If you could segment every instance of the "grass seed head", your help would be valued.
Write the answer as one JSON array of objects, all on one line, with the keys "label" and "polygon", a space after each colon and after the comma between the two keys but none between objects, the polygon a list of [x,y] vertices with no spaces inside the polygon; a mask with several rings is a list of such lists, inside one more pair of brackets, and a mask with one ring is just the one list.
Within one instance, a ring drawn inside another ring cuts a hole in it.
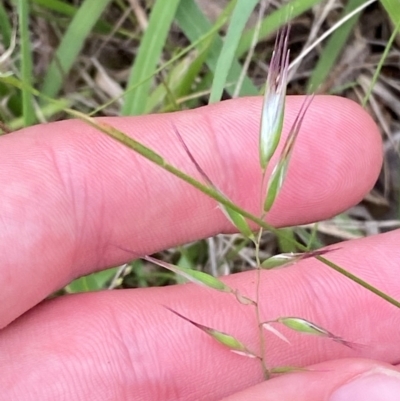
[{"label": "grass seed head", "polygon": [[281,190],[288,171],[289,164],[299,132],[306,113],[313,99],[313,96],[308,96],[303,103],[297,115],[287,138],[283,149],[277,164],[274,169],[267,185],[267,194],[264,203],[264,211],[267,212],[271,209],[274,202]]},{"label": "grass seed head", "polygon": [[235,291],[217,278],[207,273],[183,267],[177,266],[161,260],[159,260],[150,256],[144,256],[143,259],[162,267],[173,272],[182,277],[193,283],[197,284],[219,291],[228,293],[232,293]]},{"label": "grass seed head", "polygon": [[280,140],[283,125],[286,91],[288,75],[289,59],[288,41],[289,31],[289,26],[279,32],[276,40],[266,84],[260,128],[259,144],[260,160],[260,164],[263,170],[264,170],[275,152]]},{"label": "grass seed head", "polygon": [[276,321],[295,331],[300,332],[306,334],[316,335],[318,336],[329,337],[330,333],[326,330],[319,326],[305,319],[297,317],[279,317]]},{"label": "grass seed head", "polygon": [[218,330],[209,327],[196,322],[186,317],[172,309],[168,307],[165,308],[170,311],[184,320],[185,320],[204,332],[221,344],[229,348],[233,352],[243,356],[246,356],[252,358],[260,358],[252,352],[241,342],[234,337],[228,334]]},{"label": "grass seed head", "polygon": [[247,238],[248,238],[254,242],[255,240],[255,236],[246,220],[241,214],[230,208],[222,204],[219,204],[220,207],[226,218],[239,230],[241,234]]}]

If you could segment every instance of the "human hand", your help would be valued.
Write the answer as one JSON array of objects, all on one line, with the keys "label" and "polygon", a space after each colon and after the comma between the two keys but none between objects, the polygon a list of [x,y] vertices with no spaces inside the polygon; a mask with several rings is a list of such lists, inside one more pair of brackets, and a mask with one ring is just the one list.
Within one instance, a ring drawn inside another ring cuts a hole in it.
[{"label": "human hand", "polygon": [[[267,344],[267,361],[270,366],[305,366],[317,363],[313,371],[295,373],[257,384],[263,379],[258,361],[236,355],[166,309],[163,304],[200,323],[232,334],[253,349],[258,349],[257,324],[252,313],[229,297],[191,284],[161,288],[108,291],[67,296],[36,304],[78,276],[127,261],[130,257],[122,248],[145,254],[219,233],[233,231],[231,226],[212,200],[80,121],[65,121],[32,127],[0,138],[2,201],[0,205],[1,251],[0,354],[0,400],[186,400],[216,400],[229,396],[228,400],[328,400],[334,389],[365,372],[390,372],[392,376],[371,374],[361,380],[390,381],[399,387],[393,365],[400,360],[398,323],[400,315],[396,308],[315,260],[309,259],[288,268],[263,273],[261,283],[261,314],[271,319],[285,315],[300,316],[313,321],[347,340],[365,344],[361,351],[355,351],[325,339],[294,334],[291,347],[269,334]],[[380,138],[374,123],[357,105],[346,100],[332,97],[317,97],[308,112],[297,143],[284,187],[268,217],[268,222],[276,226],[294,225],[328,218],[358,202],[373,185],[381,165]],[[106,120],[156,150],[168,160],[193,175],[198,175],[171,129],[173,121],[200,163],[218,187],[246,210],[258,214],[260,174],[257,145],[261,98],[248,98],[229,101],[192,111],[172,114]],[[390,233],[341,244],[339,250],[329,253],[329,258],[400,300],[397,282],[398,230]],[[255,292],[254,271],[223,278],[229,285],[250,296]],[[297,96],[287,100],[286,128],[290,127],[303,99]],[[361,357],[372,359],[343,359]]]}]

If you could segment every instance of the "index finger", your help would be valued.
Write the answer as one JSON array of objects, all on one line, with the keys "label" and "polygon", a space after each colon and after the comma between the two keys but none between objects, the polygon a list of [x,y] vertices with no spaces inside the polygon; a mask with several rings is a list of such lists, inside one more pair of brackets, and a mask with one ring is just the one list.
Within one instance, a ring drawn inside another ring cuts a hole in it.
[{"label": "index finger", "polygon": [[[145,254],[178,244],[233,230],[212,200],[115,142],[79,121],[65,121],[46,125],[40,125],[3,137],[0,141],[0,150],[4,156],[0,172],[0,185],[3,190],[3,200],[0,207],[2,229],[0,279],[3,290],[0,296],[0,327],[5,325],[48,295],[74,278],[98,269],[124,262],[129,256],[117,247],[126,248]],[[346,100],[332,97],[317,97],[307,114],[283,191],[267,220],[277,226],[299,224],[332,216],[359,201],[375,181],[381,162],[380,141],[375,124],[357,105]],[[176,125],[200,164],[218,187],[243,208],[258,214],[261,177],[257,149],[259,119],[262,99],[248,98],[229,101],[188,112],[130,118],[106,119],[109,123],[131,135],[157,151],[173,164],[196,176],[197,172],[180,145],[172,129],[172,122]],[[304,98],[288,98],[285,134],[289,128]]]}]

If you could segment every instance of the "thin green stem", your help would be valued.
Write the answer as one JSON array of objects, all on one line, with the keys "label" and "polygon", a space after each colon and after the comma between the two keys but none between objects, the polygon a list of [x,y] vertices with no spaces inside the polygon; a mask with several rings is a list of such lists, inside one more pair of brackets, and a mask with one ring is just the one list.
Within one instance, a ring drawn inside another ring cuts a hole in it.
[{"label": "thin green stem", "polygon": [[385,300],[400,309],[400,302],[363,280],[357,276],[344,269],[338,265],[322,256],[316,256],[316,259],[323,263],[332,269],[346,277]]},{"label": "thin green stem", "polygon": [[261,240],[263,231],[263,228],[261,227],[258,232],[257,238],[255,244],[255,253],[257,269],[256,288],[256,313],[257,325],[259,329],[260,352],[261,358],[261,363],[264,379],[267,380],[270,378],[270,373],[267,367],[266,360],[266,345],[263,327],[262,326],[262,320],[260,310],[261,286],[261,270],[260,249]]},{"label": "thin green stem", "polygon": [[392,34],[389,39],[386,45],[373,76],[371,83],[363,99],[361,105],[365,108],[368,101],[372,93],[374,87],[378,79],[380,73],[382,69],[384,63],[388,55],[394,41],[400,29],[400,21],[399,21],[396,26],[393,30]]}]

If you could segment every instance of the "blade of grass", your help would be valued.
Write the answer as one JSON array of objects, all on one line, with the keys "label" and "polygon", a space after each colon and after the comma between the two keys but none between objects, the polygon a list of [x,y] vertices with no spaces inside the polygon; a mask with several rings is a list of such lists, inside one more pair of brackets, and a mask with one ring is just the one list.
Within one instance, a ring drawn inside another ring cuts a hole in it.
[{"label": "blade of grass", "polygon": [[295,244],[295,233],[293,228],[281,228],[283,229],[278,229],[285,234],[284,236],[280,236],[278,237],[278,241],[280,252],[285,253],[297,252],[297,248]]},{"label": "blade of grass", "polygon": [[320,43],[322,42],[333,33],[341,26],[345,24],[345,23],[370,5],[378,0],[365,0],[362,4],[349,13],[344,17],[342,18],[330,28],[324,32],[321,36],[305,49],[290,63],[289,70],[296,65]]},{"label": "blade of grass", "polygon": [[322,248],[325,244],[319,239],[318,234],[318,223],[314,223],[311,228],[310,226],[309,228],[303,227],[297,227],[296,230],[296,234],[300,239],[302,242],[306,244],[307,251],[310,251]]},{"label": "blade of grass", "polygon": [[[329,39],[320,56],[319,57],[318,62],[312,73],[307,85],[307,93],[314,93],[322,83],[326,80],[342,50],[348,40],[349,36],[360,16],[360,13],[353,17],[335,31]],[[340,19],[344,17],[352,11],[364,3],[364,0],[349,0],[344,9]]]},{"label": "blade of grass", "polygon": [[[201,68],[205,61],[207,54],[207,48],[203,51],[199,52],[195,51],[187,56],[174,66],[168,74],[164,82],[159,85],[152,93],[147,102],[145,113],[147,114],[159,108],[162,103],[164,103],[163,112],[167,111],[171,111],[179,109],[176,103],[178,99],[190,94],[193,83],[198,75]],[[168,97],[166,85],[168,85],[172,99],[165,99]]]},{"label": "blade of grass", "polygon": [[[51,103],[47,104],[41,108],[41,113],[46,120],[50,119],[54,115],[61,112],[66,108],[71,107],[73,102],[71,99],[60,99],[60,103],[56,104]],[[22,117],[9,121],[8,125],[13,131],[21,128],[25,125]]]},{"label": "blade of grass", "polygon": [[[259,41],[267,37],[296,17],[310,9],[323,0],[293,0],[278,9],[266,17],[261,24],[259,34]],[[239,57],[246,53],[251,48],[254,35],[255,27],[246,31],[242,36],[235,55]]]},{"label": "blade of grass", "polygon": [[[20,68],[22,81],[29,87],[33,87],[32,64],[33,66],[32,59],[29,24],[29,7],[28,0],[18,0],[17,6],[19,21],[20,43],[20,52],[21,64]],[[34,125],[36,118],[33,105],[33,97],[30,91],[24,88],[22,91],[22,113],[24,126]]]},{"label": "blade of grass", "polygon": [[62,87],[63,82],[70,70],[84,44],[85,40],[100,17],[106,7],[107,7],[111,0],[85,0],[79,8],[67,29],[56,52],[47,72],[41,90],[44,95],[52,98],[56,96]]},{"label": "blade of grass", "polygon": [[[31,2],[41,7],[45,10],[51,12],[49,16],[41,12],[41,17],[49,19],[54,17],[55,15],[53,11],[61,15],[73,18],[78,11],[79,7],[69,4],[64,1],[60,0],[31,0]],[[114,30],[114,26],[110,24],[103,20],[98,20],[94,26],[93,31],[100,34],[109,34]],[[128,37],[132,37],[132,33],[120,27],[117,31],[118,33]]]},{"label": "blade of grass", "polygon": [[[181,2],[176,15],[176,19],[181,29],[191,42],[195,42],[213,28],[212,24],[207,19],[193,0],[186,0]],[[215,73],[216,67],[223,44],[223,42],[219,35],[215,35],[214,41],[211,46],[206,62],[211,71]],[[237,60],[234,59],[226,81],[234,83],[239,79],[242,68]],[[257,95],[258,91],[249,78],[245,77],[240,95]],[[227,88],[227,90],[232,95],[235,89],[233,85]],[[232,1],[228,7],[235,4]]]},{"label": "blade of grass", "polygon": [[204,49],[204,51],[208,51],[208,48],[211,42],[210,40],[214,34],[220,27],[219,25],[215,25],[212,29],[195,41],[181,51],[176,55],[167,61],[154,71],[149,74],[140,81],[126,89],[123,95],[115,97],[97,108],[90,113],[91,116],[96,114],[113,103],[121,98],[128,93],[135,90],[141,85],[145,82],[152,79],[154,75],[160,72],[170,66],[188,53],[188,52],[197,47],[200,49]]},{"label": "blade of grass", "polygon": [[76,13],[78,9],[74,6],[72,4],[68,4],[67,2],[59,0],[31,0],[31,2],[36,4],[51,11],[55,11],[56,12],[66,16],[73,17]]},{"label": "blade of grass", "polygon": [[395,26],[397,25],[400,20],[400,1],[398,0],[381,0],[381,3],[385,9],[392,21]]},{"label": "blade of grass", "polygon": [[209,102],[212,103],[220,101],[225,87],[231,66],[235,58],[235,53],[241,36],[249,17],[257,4],[259,0],[238,0],[232,14],[231,20],[224,41],[218,60],[216,64]]},{"label": "blade of grass", "polygon": [[190,55],[183,59],[166,74],[163,76],[162,81],[152,92],[148,98],[144,113],[146,114],[157,111],[164,110],[165,106],[167,103],[171,104],[173,109],[177,109],[177,98],[179,97],[178,93],[181,80],[187,73],[191,65]]},{"label": "blade of grass", "polygon": [[[160,59],[161,53],[166,41],[169,30],[181,0],[170,0],[167,2],[163,0],[157,0],[152,10],[149,20],[148,26],[141,40],[140,46],[131,71],[127,86],[130,87],[141,81],[151,72],[155,70]],[[147,102],[152,81],[148,80],[125,96],[125,101],[122,110],[122,114],[127,115],[139,115],[145,112]]]},{"label": "blade of grass", "polygon": [[105,289],[108,282],[112,280],[115,275],[117,271],[117,268],[113,268],[93,273],[89,275],[81,277],[75,280],[66,286],[65,289],[68,293],[74,293],[94,291]]},{"label": "blade of grass", "polygon": [[384,63],[388,55],[394,41],[400,29],[400,18],[395,28],[392,33],[392,34],[387,43],[378,64],[371,81],[371,84],[369,88],[362,101],[362,106],[365,107],[370,97],[374,87],[375,83],[376,83],[382,69]]},{"label": "blade of grass", "polygon": [[12,27],[10,21],[10,17],[8,13],[6,11],[3,4],[0,3],[0,30],[3,41],[4,47],[7,48],[10,46],[11,42],[12,31]]},{"label": "blade of grass", "polygon": [[233,98],[237,98],[241,90],[243,80],[246,76],[250,66],[251,62],[253,59],[257,44],[262,20],[268,5],[269,0],[260,0],[260,3],[256,25],[254,31],[253,40],[244,60],[241,73],[238,80],[235,85],[235,89],[232,96]]}]

